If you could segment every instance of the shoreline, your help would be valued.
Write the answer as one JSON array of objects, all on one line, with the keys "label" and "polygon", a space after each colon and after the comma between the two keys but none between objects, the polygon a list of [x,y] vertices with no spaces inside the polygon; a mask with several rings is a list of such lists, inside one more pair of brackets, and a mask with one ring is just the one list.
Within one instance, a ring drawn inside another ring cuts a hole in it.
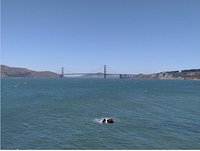
[{"label": "shoreline", "polygon": [[[10,67],[5,65],[1,65],[1,74],[0,78],[103,78],[103,74],[99,76],[99,72],[97,75],[89,75],[85,74],[75,77],[61,77],[61,74],[49,71],[34,71],[29,69],[16,67]],[[141,74],[143,73],[137,74],[120,74],[124,76],[120,78],[120,76],[109,76],[109,74],[105,77],[109,78],[113,78],[128,79],[148,79],[167,80],[200,80],[200,69],[189,69],[191,70],[172,71],[167,71],[158,73],[146,74]]]}]

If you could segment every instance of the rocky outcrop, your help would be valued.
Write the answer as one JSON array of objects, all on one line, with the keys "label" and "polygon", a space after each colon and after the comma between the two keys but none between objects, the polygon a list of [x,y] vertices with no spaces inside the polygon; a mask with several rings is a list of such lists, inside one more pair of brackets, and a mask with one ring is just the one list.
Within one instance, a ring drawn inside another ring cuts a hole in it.
[{"label": "rocky outcrop", "polygon": [[32,78],[58,78],[59,76],[58,74],[53,72],[47,71],[43,71],[39,72],[30,70],[25,68],[11,67],[3,65],[1,65],[1,78],[17,77]]}]

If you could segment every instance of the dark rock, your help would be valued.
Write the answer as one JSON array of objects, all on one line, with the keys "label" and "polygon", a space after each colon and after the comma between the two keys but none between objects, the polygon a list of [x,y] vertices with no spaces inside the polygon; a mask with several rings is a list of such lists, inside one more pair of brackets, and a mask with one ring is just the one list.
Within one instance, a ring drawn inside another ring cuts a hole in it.
[{"label": "dark rock", "polygon": [[110,119],[107,119],[107,123],[114,123],[113,119],[112,118],[108,118]]}]

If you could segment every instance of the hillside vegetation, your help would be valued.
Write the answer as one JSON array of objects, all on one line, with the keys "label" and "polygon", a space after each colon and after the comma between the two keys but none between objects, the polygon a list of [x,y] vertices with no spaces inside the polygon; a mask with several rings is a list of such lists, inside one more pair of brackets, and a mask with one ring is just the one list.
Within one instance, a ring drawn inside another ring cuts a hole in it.
[{"label": "hillside vegetation", "polygon": [[58,74],[53,72],[47,71],[41,71],[41,72],[29,70],[30,69],[15,67],[10,67],[5,65],[1,65],[1,76],[2,78],[15,77],[19,77],[34,78],[58,78],[59,76]]}]

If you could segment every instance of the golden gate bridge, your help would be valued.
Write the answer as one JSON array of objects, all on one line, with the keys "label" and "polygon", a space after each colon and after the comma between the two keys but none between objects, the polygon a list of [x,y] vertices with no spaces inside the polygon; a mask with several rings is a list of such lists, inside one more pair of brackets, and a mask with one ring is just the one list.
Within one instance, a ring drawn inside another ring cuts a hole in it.
[{"label": "golden gate bridge", "polygon": [[103,72],[88,72],[90,73],[84,72],[76,72],[68,73],[64,73],[64,67],[61,68],[61,72],[60,77],[71,76],[96,76],[94,75],[98,76],[102,76],[105,80],[107,77],[108,76],[115,76],[121,78],[133,78],[134,76],[134,74],[114,73],[108,73],[107,71],[107,67],[108,66],[104,65],[103,70]]}]

